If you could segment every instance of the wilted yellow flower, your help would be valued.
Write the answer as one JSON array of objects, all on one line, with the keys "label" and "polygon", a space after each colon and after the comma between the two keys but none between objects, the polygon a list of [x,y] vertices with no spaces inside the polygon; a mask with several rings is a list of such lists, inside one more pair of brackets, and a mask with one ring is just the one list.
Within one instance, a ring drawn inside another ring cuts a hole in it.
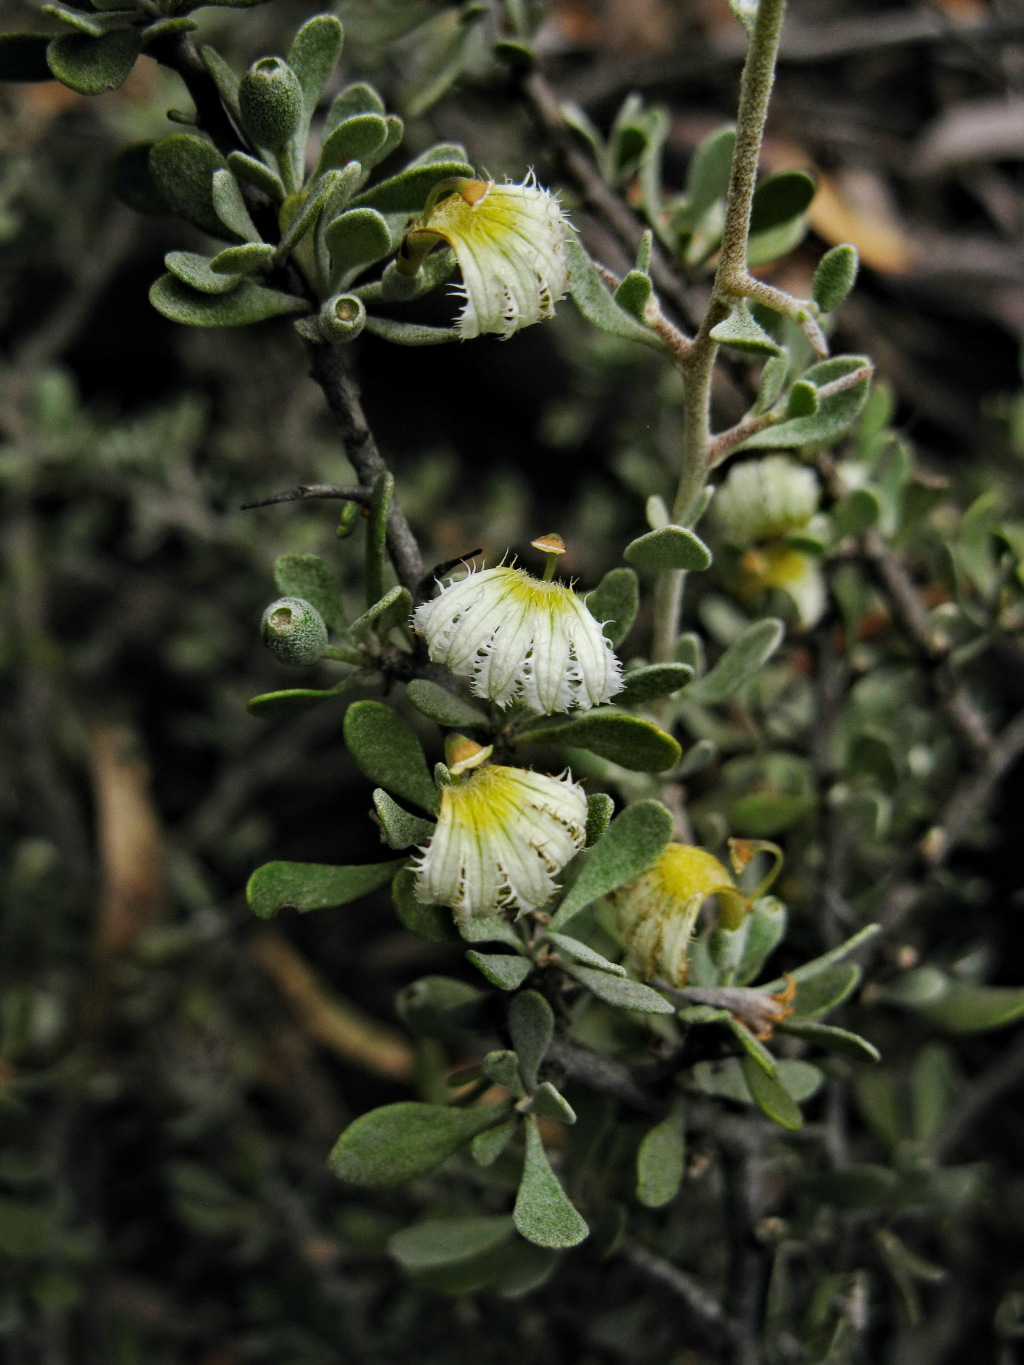
[{"label": "wilted yellow flower", "polygon": [[420,606],[413,615],[414,628],[426,638],[430,659],[469,679],[473,693],[505,706],[517,701],[540,714],[588,708],[604,703],[622,688],[620,664],[599,623],[573,589],[559,582],[538,579],[520,569],[504,566],[475,572],[443,588],[436,598]]},{"label": "wilted yellow flower", "polygon": [[490,915],[505,909],[534,910],[544,906],[558,888],[554,878],[584,844],[587,810],[586,795],[568,772],[559,778],[498,764],[467,769],[463,760],[464,774],[442,788],[440,809],[435,832],[421,854],[416,870],[415,892],[419,901],[450,906],[459,918]]},{"label": "wilted yellow flower", "polygon": [[723,920],[732,928],[743,919],[749,899],[739,891],[726,867],[704,848],[671,842],[650,869],[609,896],[615,912],[618,928],[640,975],[648,979],[659,977],[676,986],[685,985],[688,967],[687,951],[701,907],[708,896],[717,896]]},{"label": "wilted yellow flower", "polygon": [[563,297],[569,284],[565,245],[569,226],[556,196],[537,185],[532,177],[524,184],[471,180],[446,181],[439,189],[453,191],[435,200],[406,236],[399,259],[414,262],[439,238],[453,249],[463,278],[459,291],[465,305],[455,325],[463,339],[494,332],[506,339],[519,329],[553,316],[555,302]]}]

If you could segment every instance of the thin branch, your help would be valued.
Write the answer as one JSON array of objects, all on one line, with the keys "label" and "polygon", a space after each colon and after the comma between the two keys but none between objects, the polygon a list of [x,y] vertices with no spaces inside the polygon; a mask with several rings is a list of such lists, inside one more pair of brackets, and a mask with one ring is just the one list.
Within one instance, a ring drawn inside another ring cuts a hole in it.
[{"label": "thin branch", "polygon": [[240,148],[240,139],[223,105],[215,82],[208,72],[189,34],[182,33],[159,39],[147,48],[147,54],[179,75],[186,87],[195,107],[198,126],[208,133],[218,150],[225,156]]},{"label": "thin branch", "polygon": [[[557,95],[548,82],[538,71],[534,71],[523,81],[522,90],[534,118],[547,139],[555,145],[566,170],[588,204],[606,224],[627,252],[635,255],[645,229],[630,209],[604,180],[563,115]],[[656,290],[688,328],[692,330],[697,326],[692,303],[685,288],[656,241],[651,251],[650,274]]]},{"label": "thin branch", "polygon": [[641,1085],[630,1070],[620,1062],[572,1042],[566,1037],[556,1033],[546,1056],[563,1074],[567,1080],[574,1081],[617,1100],[631,1109],[648,1114],[661,1114],[664,1108]]},{"label": "thin branch", "polygon": [[660,1285],[680,1300],[699,1321],[704,1330],[717,1340],[734,1340],[736,1335],[734,1325],[727,1319],[723,1307],[700,1283],[697,1279],[651,1251],[635,1240],[627,1239],[621,1247],[620,1254],[627,1263],[647,1279]]},{"label": "thin branch", "polygon": [[300,485],[265,498],[242,504],[240,510],[249,510],[298,501],[320,499],[334,499],[354,502],[364,506],[369,503],[372,490],[361,486],[325,484]]},{"label": "thin branch", "polygon": [[[712,437],[709,445],[710,467],[715,468],[744,442],[752,436],[778,423],[783,417],[778,411],[769,410],[763,413],[746,416],[734,426]],[[818,391],[819,403],[847,391],[870,379],[873,373],[873,366],[865,365],[822,386]]]},{"label": "thin branch", "polygon": [[[306,343],[311,375],[321,388],[330,409],[339,424],[347,455],[365,489],[371,490],[387,468],[365,416],[358,387],[350,374],[342,347]],[[387,547],[400,582],[416,595],[425,574],[417,542],[397,501],[393,501],[387,527]]]},{"label": "thin branch", "polygon": [[969,1083],[961,1093],[954,1109],[947,1117],[934,1151],[936,1161],[947,1160],[966,1137],[971,1128],[985,1110],[1006,1092],[1024,1082],[1024,1031],[1020,1031],[1010,1048],[1005,1051],[979,1076]]}]

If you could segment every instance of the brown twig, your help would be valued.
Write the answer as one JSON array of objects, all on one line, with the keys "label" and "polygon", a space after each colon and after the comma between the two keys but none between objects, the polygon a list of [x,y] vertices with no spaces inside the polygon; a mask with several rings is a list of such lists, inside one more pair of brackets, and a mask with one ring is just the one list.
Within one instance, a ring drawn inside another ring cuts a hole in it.
[{"label": "brown twig", "polygon": [[728,1319],[722,1306],[695,1278],[636,1241],[629,1239],[622,1244],[620,1254],[627,1263],[647,1279],[661,1285],[686,1306],[707,1333],[717,1340],[734,1340],[736,1335],[734,1326]]},{"label": "brown twig", "polygon": [[197,123],[211,138],[218,150],[225,156],[240,147],[240,139],[223,105],[215,82],[208,72],[189,34],[181,33],[159,39],[148,47],[147,54],[179,75],[186,87],[195,107]]},{"label": "brown twig", "polygon": [[[364,413],[357,384],[349,372],[347,360],[341,347],[306,343],[311,375],[323,391],[326,401],[340,428],[347,455],[365,489],[371,490],[387,469]],[[393,500],[387,526],[387,547],[400,582],[415,595],[423,578],[423,566],[418,544],[398,503]]]},{"label": "brown twig", "polygon": [[[566,171],[577,186],[589,206],[605,223],[627,252],[635,254],[644,232],[643,226],[614,190],[606,184],[590,157],[581,146],[563,114],[556,94],[544,76],[535,70],[523,82],[522,90],[536,123],[557,149]],[[655,242],[651,253],[650,274],[656,290],[670,305],[685,327],[692,331],[698,325],[693,306],[685,288]]]},{"label": "brown twig", "polygon": [[242,504],[240,510],[250,510],[302,500],[331,499],[350,501],[366,506],[369,502],[372,490],[361,486],[325,484],[298,485],[298,486],[267,497]]},{"label": "brown twig", "polygon": [[955,1106],[944,1122],[942,1132],[935,1145],[934,1156],[937,1161],[944,1161],[959,1147],[973,1125],[989,1106],[1007,1091],[1024,1082],[1024,1030],[1007,1050],[1003,1051],[990,1066],[963,1089]]},{"label": "brown twig", "polygon": [[564,1077],[617,1100],[629,1108],[642,1113],[660,1114],[664,1108],[640,1083],[632,1071],[621,1063],[573,1042],[563,1035],[556,1033],[546,1056],[562,1073]]}]

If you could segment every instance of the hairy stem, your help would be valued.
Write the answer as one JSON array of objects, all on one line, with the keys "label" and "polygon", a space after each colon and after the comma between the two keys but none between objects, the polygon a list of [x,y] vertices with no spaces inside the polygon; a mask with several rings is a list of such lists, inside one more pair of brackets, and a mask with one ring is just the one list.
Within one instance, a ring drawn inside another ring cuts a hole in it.
[{"label": "hairy stem", "polygon": [[[721,252],[709,306],[695,338],[678,363],[684,384],[683,463],[671,513],[674,523],[685,525],[704,486],[712,464],[711,393],[718,347],[710,332],[727,314],[731,303],[748,280],[746,261],[753,196],[785,9],[785,0],[761,0],[742,74],[737,136],[731,167]],[[683,570],[664,570],[656,583],[652,657],[657,663],[671,659],[679,625],[684,583]]]}]

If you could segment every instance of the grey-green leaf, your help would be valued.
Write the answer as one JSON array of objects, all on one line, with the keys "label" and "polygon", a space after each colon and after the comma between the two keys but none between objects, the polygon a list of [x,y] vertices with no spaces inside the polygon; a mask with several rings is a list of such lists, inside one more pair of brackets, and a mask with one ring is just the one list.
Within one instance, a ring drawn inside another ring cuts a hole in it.
[{"label": "grey-green leaf", "polygon": [[47,50],[47,61],[51,72],[61,83],[81,94],[92,96],[119,88],[130,74],[141,49],[142,35],[138,28],[123,28],[93,38],[81,32],[54,38]]},{"label": "grey-green leaf", "polygon": [[783,639],[784,627],[782,622],[774,618],[767,618],[748,625],[726,650],[715,666],[704,677],[689,685],[686,695],[707,705],[719,704],[729,699],[743,686],[752,679],[777,649]]},{"label": "grey-green leaf", "polygon": [[260,238],[247,209],[239,184],[230,170],[224,167],[214,170],[212,179],[211,196],[215,213],[228,232],[246,242],[259,242]]},{"label": "grey-green leaf", "polygon": [[798,1131],[803,1125],[803,1116],[796,1101],[777,1076],[770,1076],[751,1056],[744,1056],[741,1061],[742,1073],[755,1104],[771,1120],[788,1131]]},{"label": "grey-green leaf", "polygon": [[488,1106],[466,1109],[419,1102],[401,1102],[373,1110],[357,1118],[342,1134],[329,1156],[329,1167],[338,1178],[355,1185],[376,1187],[397,1184],[433,1170],[474,1137],[496,1123],[505,1113],[505,1106]]},{"label": "grey-green leaf", "polygon": [[671,1015],[675,1013],[675,1007],[654,989],[631,979],[610,974],[606,971],[587,967],[579,963],[565,963],[564,967],[567,972],[601,999],[614,1007],[643,1013]]},{"label": "grey-green leaf", "polygon": [[228,247],[211,260],[210,270],[228,275],[241,275],[267,268],[272,264],[275,250],[271,244],[250,242],[241,245]]},{"label": "grey-green leaf", "polygon": [[473,1139],[471,1145],[472,1155],[477,1164],[485,1168],[493,1164],[506,1148],[514,1135],[518,1125],[517,1118],[513,1116],[493,1128],[487,1130]]},{"label": "grey-green leaf", "polygon": [[735,127],[728,125],[717,129],[701,142],[694,153],[687,171],[686,191],[689,209],[694,222],[698,223],[718,201],[724,199],[728,188],[731,163],[736,137]]},{"label": "grey-green leaf", "polygon": [[478,1257],[509,1240],[514,1234],[514,1223],[510,1215],[478,1215],[447,1218],[430,1218],[400,1230],[389,1239],[388,1249],[401,1266],[411,1273],[420,1274],[443,1267],[456,1266]]},{"label": "grey-green leaf", "polygon": [[1024,1017],[1024,989],[953,982],[943,994],[916,1007],[918,1013],[935,1026],[954,1034],[965,1034],[988,1031],[1005,1027]]},{"label": "grey-green leaf", "polygon": [[666,1116],[649,1130],[641,1141],[637,1155],[637,1199],[648,1208],[659,1208],[665,1206],[675,1198],[681,1185],[685,1169],[686,1141],[684,1109],[682,1100],[677,1098]]},{"label": "grey-green leaf", "polygon": [[793,1003],[793,1018],[797,1020],[811,1018],[829,1012],[843,1002],[858,986],[862,973],[859,965],[851,963],[836,963],[810,977],[797,979],[797,991]]},{"label": "grey-green leaf", "polygon": [[530,1102],[530,1111],[549,1119],[570,1126],[576,1123],[576,1113],[550,1081],[544,1081],[537,1088]]},{"label": "grey-green leaf", "polygon": [[674,693],[691,681],[694,675],[693,667],[680,663],[662,663],[635,668],[624,675],[625,690],[616,698],[619,703],[625,705],[638,705]]},{"label": "grey-green leaf", "polygon": [[633,771],[658,772],[672,767],[681,758],[681,750],[676,740],[652,721],[610,708],[593,710],[568,721],[547,725],[523,732],[516,738],[519,743],[555,744],[583,748]]},{"label": "grey-green leaf", "polygon": [[383,640],[394,627],[408,623],[412,609],[412,596],[404,586],[396,585],[351,624],[350,629],[352,635],[358,638],[374,630]]},{"label": "grey-green leaf", "polygon": [[447,344],[460,340],[460,333],[454,328],[439,327],[368,315],[364,329],[394,344],[408,346],[429,346]]},{"label": "grey-green leaf", "polygon": [[860,1061],[879,1062],[881,1055],[877,1048],[863,1037],[853,1032],[833,1026],[815,1023],[793,1021],[778,1026],[780,1031],[791,1034],[827,1051],[847,1056]]},{"label": "grey-green leaf", "polygon": [[409,813],[401,807],[380,787],[373,792],[374,805],[389,847],[396,850],[427,843],[434,833],[435,823]]},{"label": "grey-green leaf", "polygon": [[513,1213],[516,1228],[523,1237],[536,1245],[553,1249],[570,1247],[578,1244],[588,1235],[589,1227],[569,1200],[551,1168],[540,1135],[535,1116],[526,1115],[526,1150],[523,1173]]},{"label": "grey-green leaf", "polygon": [[671,814],[659,801],[648,799],[627,807],[613,820],[601,841],[585,855],[582,870],[553,918],[551,927],[558,931],[576,914],[588,905],[639,875],[654,863],[673,836],[673,822]]},{"label": "grey-green leaf", "polygon": [[345,694],[360,684],[369,682],[378,676],[374,673],[358,670],[331,688],[325,689],[299,688],[282,689],[251,698],[246,706],[249,713],[262,719],[271,719],[295,714]]},{"label": "grey-green leaf", "polygon": [[476,706],[438,684],[426,679],[413,679],[407,686],[407,694],[412,705],[425,716],[443,726],[456,729],[477,728],[489,724],[485,713]]},{"label": "grey-green leaf", "polygon": [[514,991],[521,985],[533,968],[533,964],[528,958],[511,954],[485,954],[475,950],[467,950],[466,959],[473,965],[494,985],[503,991]]},{"label": "grey-green leaf", "polygon": [[783,348],[758,324],[751,313],[746,301],[741,301],[732,308],[726,318],[711,330],[710,337],[719,343],[748,354],[763,356],[779,355]]},{"label": "grey-green leaf", "polygon": [[882,501],[877,491],[871,487],[865,486],[853,490],[844,496],[832,510],[831,517],[835,533],[838,538],[860,535],[878,524],[882,514]]},{"label": "grey-green leaf", "polygon": [[373,208],[382,213],[413,214],[421,212],[432,189],[443,180],[455,177],[473,177],[475,173],[472,167],[461,161],[444,161],[414,166],[369,188],[352,201],[352,207],[364,206]]},{"label": "grey-green leaf", "polygon": [[536,1087],[538,1070],[554,1035],[554,1016],[551,1007],[545,998],[537,991],[529,990],[515,995],[509,1004],[508,1011],[509,1030],[514,1049],[518,1055],[520,1075],[528,1092]]},{"label": "grey-green leaf", "polygon": [[324,230],[324,238],[331,260],[333,288],[346,287],[362,270],[389,255],[393,248],[390,232],[385,218],[373,208],[360,208],[346,211],[329,223]]},{"label": "grey-green leaf", "polygon": [[215,237],[231,239],[234,235],[227,231],[217,215],[213,202],[212,187],[214,173],[226,165],[222,156],[210,142],[193,134],[180,133],[167,136],[153,145],[149,153],[149,170],[159,193],[170,209]]},{"label": "grey-green leaf", "polygon": [[342,906],[388,884],[405,861],[400,859],[379,864],[348,866],[339,866],[279,861],[266,864],[253,873],[247,885],[246,894],[250,909],[261,919],[268,919],[283,909],[294,909],[302,913],[315,910]]},{"label": "grey-green leaf", "polygon": [[710,567],[712,560],[711,552],[701,539],[686,527],[675,525],[670,525],[659,529],[650,531],[631,542],[625,549],[624,556],[631,565],[659,571],[670,569],[679,569],[691,571],[703,571]]},{"label": "grey-green leaf", "polygon": [[322,146],[318,166],[318,173],[334,168],[340,168],[353,161],[358,161],[365,165],[372,165],[374,153],[382,148],[388,137],[388,124],[380,114],[366,113],[345,120],[338,124],[327,137]]},{"label": "grey-green leaf", "polygon": [[591,848],[603,837],[614,813],[614,802],[610,796],[602,791],[588,794],[584,847]]},{"label": "grey-green leaf", "polygon": [[546,940],[558,951],[573,962],[620,977],[626,977],[625,967],[611,961],[587,945],[574,938],[548,929],[545,935]]},{"label": "grey-green leaf", "polygon": [[751,235],[774,229],[803,214],[810,205],[816,192],[816,182],[807,172],[800,170],[790,170],[770,176],[758,186],[753,197],[750,226]]},{"label": "grey-green leaf", "polygon": [[839,244],[824,254],[815,270],[812,282],[812,296],[822,313],[830,313],[839,307],[848,295],[856,280],[859,262],[856,247],[850,244]]},{"label": "grey-green leaf", "polygon": [[409,724],[391,707],[381,702],[368,700],[353,703],[347,710],[343,726],[345,742],[360,770],[372,781],[401,797],[412,801],[432,814],[436,813],[440,801],[419,741]]},{"label": "grey-green leaf", "polygon": [[614,646],[619,645],[628,633],[636,617],[639,606],[639,586],[636,573],[631,568],[615,568],[606,573],[597,587],[584,598],[589,611],[602,625],[604,634]]},{"label": "grey-green leaf", "polygon": [[344,627],[345,619],[333,574],[323,559],[313,554],[290,553],[279,557],[275,563],[273,573],[275,584],[283,594],[299,597],[311,603],[319,613],[330,630],[337,631]]},{"label": "grey-green leaf", "polygon": [[189,326],[208,328],[248,325],[279,316],[308,312],[309,306],[305,300],[244,280],[228,293],[215,296],[197,292],[169,273],[158,278],[151,287],[149,297],[155,309],[170,320]]},{"label": "grey-green leaf", "polygon": [[415,873],[409,866],[399,870],[392,883],[392,902],[396,915],[403,927],[428,942],[437,943],[456,941],[460,936],[453,920],[452,912],[446,907],[420,902],[414,893]]},{"label": "grey-green leaf", "polygon": [[858,374],[863,376],[849,387],[829,395],[819,395],[818,410],[812,415],[783,420],[748,438],[739,449],[766,449],[796,447],[819,447],[832,443],[852,425],[866,402],[872,374],[870,361],[861,356],[837,356],[813,366],[801,378],[814,384],[820,390],[832,382]]},{"label": "grey-green leaf", "polygon": [[519,1060],[515,1051],[507,1049],[498,1049],[487,1054],[481,1064],[482,1074],[495,1083],[502,1086],[518,1097],[524,1094],[519,1072]]},{"label": "grey-green leaf", "polygon": [[296,34],[287,57],[288,64],[296,73],[301,88],[307,124],[314,111],[322,90],[341,55],[344,33],[342,24],[333,14],[316,14],[305,22]]},{"label": "grey-green leaf", "polygon": [[667,348],[658,336],[617,304],[612,294],[601,278],[586,252],[578,242],[571,240],[566,244],[570,273],[570,293],[580,312],[586,319],[601,330],[613,335],[636,341],[663,352]]},{"label": "grey-green leaf", "polygon": [[172,251],[165,256],[165,264],[169,272],[177,279],[201,293],[215,295],[225,294],[236,288],[240,281],[237,277],[213,271],[211,259],[194,252]]}]

